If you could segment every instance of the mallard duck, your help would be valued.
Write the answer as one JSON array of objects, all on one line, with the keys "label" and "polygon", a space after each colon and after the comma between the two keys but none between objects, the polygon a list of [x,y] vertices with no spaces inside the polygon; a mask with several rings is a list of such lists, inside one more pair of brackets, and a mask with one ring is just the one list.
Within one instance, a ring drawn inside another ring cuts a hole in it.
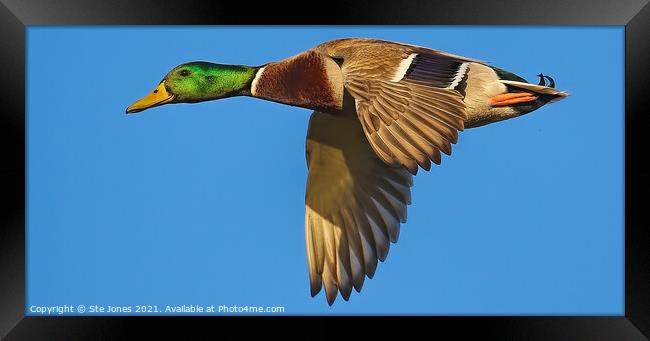
[{"label": "mallard duck", "polygon": [[386,259],[391,243],[397,242],[401,223],[405,223],[411,198],[412,177],[421,168],[429,171],[432,163],[441,164],[441,153],[451,155],[451,145],[457,143],[459,131],[524,115],[546,104],[566,97],[567,93],[555,89],[546,85],[542,74],[540,84],[532,84],[512,73],[473,59],[413,45],[372,39],[341,39],[327,42],[290,58],[256,67],[198,62],[191,62],[174,67],[153,91],[127,108],[128,114],[165,104],[201,102],[235,96],[250,96],[289,105],[313,109],[307,132],[306,153],[308,171],[305,206],[306,247],[312,298],[325,287],[327,301],[331,306],[339,293],[347,302],[353,288],[359,293],[366,277],[373,278],[378,262]]}]

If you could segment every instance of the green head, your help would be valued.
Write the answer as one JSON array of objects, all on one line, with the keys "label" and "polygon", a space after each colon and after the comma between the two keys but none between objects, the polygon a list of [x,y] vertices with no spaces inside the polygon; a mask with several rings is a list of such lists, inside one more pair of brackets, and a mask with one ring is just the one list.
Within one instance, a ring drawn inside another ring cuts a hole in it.
[{"label": "green head", "polygon": [[206,62],[191,62],[177,66],[168,73],[153,91],[127,108],[127,113],[133,113],[157,106],[170,103],[193,103],[235,96],[250,95],[250,85],[258,68],[236,65],[225,65]]}]

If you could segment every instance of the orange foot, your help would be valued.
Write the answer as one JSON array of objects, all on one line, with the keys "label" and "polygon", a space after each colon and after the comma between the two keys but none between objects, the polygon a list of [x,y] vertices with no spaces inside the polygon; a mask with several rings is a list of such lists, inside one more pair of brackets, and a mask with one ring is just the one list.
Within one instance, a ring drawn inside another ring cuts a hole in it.
[{"label": "orange foot", "polygon": [[507,93],[498,95],[491,98],[490,101],[492,106],[506,106],[519,103],[530,102],[539,98],[532,93],[524,92],[518,92],[516,93]]}]

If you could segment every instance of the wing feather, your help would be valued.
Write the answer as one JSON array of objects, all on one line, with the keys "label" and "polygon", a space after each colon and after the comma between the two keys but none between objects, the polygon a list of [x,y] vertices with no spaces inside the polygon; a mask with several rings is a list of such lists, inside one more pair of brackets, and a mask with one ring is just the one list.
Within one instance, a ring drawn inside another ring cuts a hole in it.
[{"label": "wing feather", "polygon": [[332,305],[339,292],[345,300],[349,299],[353,288],[359,293],[366,277],[373,278],[378,262],[386,260],[391,244],[398,241],[401,225],[407,219],[407,206],[411,201],[412,174],[416,174],[419,168],[430,170],[432,160],[436,165],[441,163],[441,152],[450,155],[452,145],[458,141],[458,131],[463,131],[466,112],[462,94],[456,89],[463,81],[468,68],[466,63],[478,62],[466,58],[420,47],[368,39],[344,39],[321,44],[313,50],[336,59],[340,68],[345,89],[354,100],[354,112],[346,110],[338,113],[313,112],[309,125],[306,152],[309,172],[307,180],[306,207],[306,241],[311,292],[314,296],[324,287],[328,303]]},{"label": "wing feather", "polygon": [[314,296],[324,287],[328,303],[332,304],[339,292],[345,301],[349,299],[353,288],[358,292],[362,289],[366,275],[370,278],[374,276],[378,262],[386,259],[391,242],[396,242],[399,236],[400,223],[406,220],[406,207],[411,201],[412,175],[399,165],[391,166],[383,162],[368,144],[360,121],[354,116],[347,117],[334,114],[315,112],[310,121],[307,139],[307,160],[309,172],[307,180],[306,207],[306,241],[311,292]]},{"label": "wing feather", "polygon": [[[451,155],[451,144],[457,143],[459,131],[463,130],[466,117],[466,110],[461,93],[455,89],[462,81],[467,71],[466,63],[477,62],[466,58],[420,47],[384,41],[364,39],[351,39],[331,42],[317,47],[320,52],[343,60],[341,67],[344,86],[356,102],[356,110],[371,147],[384,162],[390,165],[400,164],[415,175],[419,167],[429,171],[431,165],[430,160],[437,164],[441,162],[440,151]],[[410,63],[405,70],[404,63]]]}]

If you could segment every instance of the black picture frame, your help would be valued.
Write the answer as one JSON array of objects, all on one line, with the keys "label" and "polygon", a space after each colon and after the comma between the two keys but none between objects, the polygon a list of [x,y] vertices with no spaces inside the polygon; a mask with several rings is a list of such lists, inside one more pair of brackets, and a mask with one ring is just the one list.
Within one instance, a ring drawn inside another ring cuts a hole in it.
[{"label": "black picture frame", "polygon": [[[348,329],[364,335],[374,330],[382,335],[389,329],[396,332],[409,326],[395,327],[388,317],[217,317],[25,317],[25,51],[26,27],[36,25],[211,25],[218,24],[389,25],[625,25],[625,316],[552,316],[438,317],[396,318],[400,324],[425,326],[432,336],[451,333],[458,336],[482,334],[481,339],[520,340],[646,340],[650,333],[650,231],[644,213],[644,196],[650,169],[644,166],[647,152],[643,131],[648,125],[649,92],[650,8],[647,0],[576,1],[546,0],[468,1],[396,1],[304,3],[302,7],[296,4],[224,2],[135,0],[128,1],[38,0],[0,0],[0,149],[0,196],[3,200],[0,211],[0,336],[9,340],[28,340],[37,339],[60,340],[124,339],[138,328],[147,328],[151,333],[165,335],[180,323],[184,324],[184,339],[192,339],[205,328],[207,335],[221,336],[226,327],[239,329],[240,336],[257,330],[249,327],[254,321],[272,325],[297,323],[301,328],[263,328],[256,331],[281,336],[293,333],[303,336],[301,329],[327,330]],[[323,329],[323,323],[334,327]]]}]

